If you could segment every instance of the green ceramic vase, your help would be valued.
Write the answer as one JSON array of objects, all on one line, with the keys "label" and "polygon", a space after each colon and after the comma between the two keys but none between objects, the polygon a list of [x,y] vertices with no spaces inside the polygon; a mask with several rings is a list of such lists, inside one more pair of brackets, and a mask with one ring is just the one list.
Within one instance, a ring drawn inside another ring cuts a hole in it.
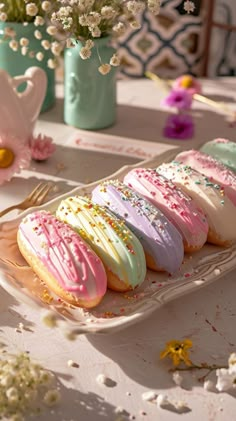
[{"label": "green ceramic vase", "polygon": [[[46,95],[42,107],[41,112],[45,111],[53,106],[55,101],[55,72],[53,69],[49,69],[47,65],[47,60],[52,57],[50,51],[43,50],[41,44],[41,40],[35,39],[34,32],[37,28],[42,33],[43,37],[42,39],[46,39],[50,41],[50,37],[46,32],[45,26],[35,27],[33,23],[28,23],[25,27],[22,23],[6,22],[0,22],[0,67],[9,73],[13,77],[24,74],[27,68],[34,66],[41,67],[46,73],[48,82]],[[28,54],[24,56],[20,53],[20,48],[15,53],[9,46],[10,38],[4,37],[4,27],[10,27],[16,32],[16,40],[19,41],[23,37],[29,39],[29,51],[37,52],[42,51],[44,54],[44,58],[42,61],[38,61],[35,57],[31,58]],[[24,89],[24,87],[19,87],[19,90]]]},{"label": "green ceramic vase", "polygon": [[116,68],[112,67],[110,73],[103,75],[97,70],[101,63],[109,63],[110,59],[116,50],[109,45],[109,38],[94,39],[94,46],[91,51],[91,58],[84,60],[80,57],[79,52],[84,45],[78,42],[74,48],[66,49],[64,60],[65,73],[64,86],[65,90],[64,109],[64,120],[66,124],[79,128],[87,130],[95,130],[105,128],[114,124],[116,117]]}]

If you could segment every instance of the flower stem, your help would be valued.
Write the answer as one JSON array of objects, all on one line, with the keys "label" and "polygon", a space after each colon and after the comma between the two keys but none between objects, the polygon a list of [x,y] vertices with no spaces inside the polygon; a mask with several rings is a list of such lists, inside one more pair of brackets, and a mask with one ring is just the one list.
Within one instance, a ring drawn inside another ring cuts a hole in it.
[{"label": "flower stem", "polygon": [[193,364],[190,366],[182,367],[178,367],[172,368],[169,370],[170,372],[183,371],[203,370],[208,370],[206,374],[203,376],[198,378],[198,381],[203,382],[205,381],[206,377],[214,371],[218,369],[222,369],[223,368],[227,369],[228,367],[229,366],[215,365],[216,364],[210,365],[199,365]]}]

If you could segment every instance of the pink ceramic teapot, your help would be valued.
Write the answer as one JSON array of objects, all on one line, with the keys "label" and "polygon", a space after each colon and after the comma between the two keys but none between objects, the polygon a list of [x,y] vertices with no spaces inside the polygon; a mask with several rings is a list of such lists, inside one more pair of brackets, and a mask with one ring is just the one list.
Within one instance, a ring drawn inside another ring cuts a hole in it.
[{"label": "pink ceramic teapot", "polygon": [[[47,83],[47,79],[45,71],[38,67],[31,67],[26,70],[25,74],[21,76],[11,77],[7,72],[0,68],[0,133],[9,134],[15,136],[25,142],[27,142],[32,133],[46,93]],[[17,87],[24,82],[27,83],[26,89],[20,93],[17,91]]]}]

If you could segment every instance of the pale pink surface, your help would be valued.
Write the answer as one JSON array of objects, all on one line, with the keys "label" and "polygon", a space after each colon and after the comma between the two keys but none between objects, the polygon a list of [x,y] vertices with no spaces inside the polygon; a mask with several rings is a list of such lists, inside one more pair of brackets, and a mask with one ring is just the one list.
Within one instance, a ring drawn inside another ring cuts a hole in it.
[{"label": "pale pink surface", "polygon": [[31,160],[31,155],[29,147],[25,144],[23,140],[14,136],[5,134],[0,134],[0,150],[5,148],[10,149],[13,153],[15,158],[10,166],[6,168],[0,168],[0,185],[6,181],[10,181],[14,174],[19,173],[23,169],[25,169],[29,167]]},{"label": "pale pink surface", "polygon": [[28,215],[24,218],[19,227],[20,237],[23,243],[29,251],[38,258],[57,281],[59,286],[72,294],[79,299],[88,301],[93,300],[98,297],[102,297],[105,293],[107,288],[107,279],[104,267],[100,259],[91,249],[83,239],[66,224],[60,221],[47,211],[39,211]]},{"label": "pale pink surface", "polygon": [[185,89],[192,95],[201,93],[202,89],[200,82],[196,79],[197,78],[192,77],[192,83],[191,87],[185,88],[184,87],[182,84],[183,80],[184,79],[186,75],[184,75],[179,77],[174,81],[173,86],[174,89],[184,88]]},{"label": "pale pink surface", "polygon": [[189,150],[181,153],[176,156],[175,160],[186,165],[188,165],[194,169],[207,176],[211,182],[213,181],[224,187],[224,192],[234,204],[236,207],[236,174],[234,173],[224,165],[220,162],[212,157],[202,152],[195,150]]},{"label": "pale pink surface", "polygon": [[36,136],[32,136],[30,139],[29,144],[31,151],[31,155],[33,159],[38,161],[45,160],[51,156],[55,151],[57,147],[53,144],[53,140],[52,138],[45,135],[38,134],[40,135]]}]

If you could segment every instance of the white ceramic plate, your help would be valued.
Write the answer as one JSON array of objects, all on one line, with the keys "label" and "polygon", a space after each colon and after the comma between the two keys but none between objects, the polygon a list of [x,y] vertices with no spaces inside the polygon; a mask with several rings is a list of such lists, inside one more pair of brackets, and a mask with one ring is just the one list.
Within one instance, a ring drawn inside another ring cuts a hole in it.
[{"label": "white ceramic plate", "polygon": [[[49,291],[39,280],[32,270],[26,263],[19,251],[16,239],[17,229],[22,217],[31,212],[30,208],[15,219],[0,224],[0,285],[18,299],[34,307],[39,312],[44,309],[52,310],[58,321],[58,326],[63,326],[77,334],[82,333],[106,333],[120,329],[146,317],[160,306],[177,297],[204,286],[217,279],[229,271],[236,267],[236,246],[226,249],[208,245],[204,246],[202,250],[191,255],[187,255],[178,276],[170,277],[166,274],[148,271],[144,284],[134,291],[125,294],[108,291],[101,304],[93,310],[89,311],[73,307],[65,303]],[[135,167],[155,167],[174,158],[178,151],[174,150],[163,154],[150,160],[144,161],[138,164],[121,168],[118,172],[108,178],[112,179],[117,178],[121,180],[128,171]],[[44,209],[54,212],[62,198],[75,194],[88,195],[100,181],[88,185],[76,188],[70,192],[51,201],[36,209]]]}]

